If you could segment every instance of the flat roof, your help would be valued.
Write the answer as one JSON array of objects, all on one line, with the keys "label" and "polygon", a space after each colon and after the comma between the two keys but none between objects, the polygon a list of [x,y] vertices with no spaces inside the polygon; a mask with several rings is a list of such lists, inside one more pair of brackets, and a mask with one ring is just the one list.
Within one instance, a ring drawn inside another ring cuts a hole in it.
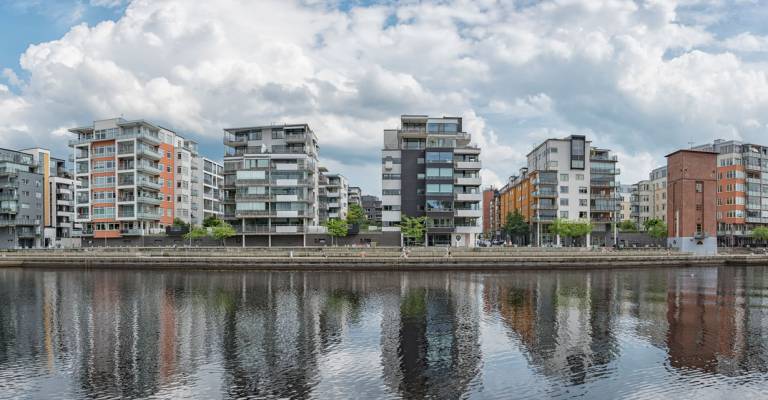
[{"label": "flat roof", "polygon": [[720,153],[718,152],[705,150],[687,149],[680,149],[666,155],[665,157],[669,157],[675,154],[680,153],[701,153],[718,155]]}]

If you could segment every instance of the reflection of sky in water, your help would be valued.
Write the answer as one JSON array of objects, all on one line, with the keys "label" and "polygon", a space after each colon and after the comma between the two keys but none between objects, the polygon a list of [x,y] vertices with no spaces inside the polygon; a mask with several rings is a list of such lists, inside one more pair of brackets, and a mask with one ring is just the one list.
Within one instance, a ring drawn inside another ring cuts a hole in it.
[{"label": "reflection of sky in water", "polygon": [[304,398],[607,398],[636,399],[659,398],[766,398],[768,394],[767,268],[698,268],[669,270],[467,274],[457,273],[217,273],[82,271],[51,272],[0,270],[0,398],[233,398],[241,396]]}]

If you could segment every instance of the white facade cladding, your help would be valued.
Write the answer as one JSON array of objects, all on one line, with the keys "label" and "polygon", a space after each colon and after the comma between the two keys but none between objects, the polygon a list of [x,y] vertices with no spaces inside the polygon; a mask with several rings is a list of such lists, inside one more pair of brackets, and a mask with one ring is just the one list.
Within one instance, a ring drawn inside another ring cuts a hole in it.
[{"label": "white facade cladding", "polygon": [[250,243],[261,245],[283,244],[290,245],[306,245],[307,227],[319,225],[318,190],[318,146],[316,136],[307,124],[290,124],[225,129],[224,143],[227,149],[224,160],[224,190],[223,215],[239,232],[244,246]]},{"label": "white facade cladding", "polygon": [[347,178],[342,175],[334,173],[328,173],[327,169],[321,167],[318,187],[319,199],[319,221],[321,225],[330,219],[337,219],[346,220],[348,214],[349,196],[349,187]]},{"label": "white facade cladding", "polygon": [[220,218],[222,217],[222,187],[224,179],[223,176],[223,164],[214,161],[204,157],[200,159],[201,167],[198,172],[200,179],[196,186],[200,195],[198,198],[198,209],[203,211],[199,215],[201,220],[195,224],[201,225],[205,218],[214,216]]},{"label": "white facade cladding", "polygon": [[174,146],[175,152],[175,164],[174,168],[175,184],[174,194],[175,198],[175,211],[174,216],[185,222],[198,225],[202,224],[202,212],[199,208],[201,196],[198,186],[200,182],[199,171],[199,159],[197,143],[180,137],[176,137],[176,142]]},{"label": "white facade cladding", "polygon": [[382,231],[398,231],[402,215],[427,218],[426,244],[430,246],[475,246],[477,236],[482,232],[481,219],[480,172],[479,148],[471,145],[471,136],[462,130],[462,117],[431,118],[425,115],[402,115],[400,129],[384,130],[382,156]]}]

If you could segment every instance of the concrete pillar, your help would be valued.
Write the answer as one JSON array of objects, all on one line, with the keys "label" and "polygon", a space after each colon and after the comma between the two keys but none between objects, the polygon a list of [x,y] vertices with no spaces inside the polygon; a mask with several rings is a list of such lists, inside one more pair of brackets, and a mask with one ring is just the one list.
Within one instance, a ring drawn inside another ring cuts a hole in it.
[{"label": "concrete pillar", "polygon": [[586,236],[585,248],[586,247],[590,247],[591,245],[591,233],[588,233]]},{"label": "concrete pillar", "polygon": [[556,244],[558,247],[561,246],[561,237],[558,233],[558,235],[556,235]]}]

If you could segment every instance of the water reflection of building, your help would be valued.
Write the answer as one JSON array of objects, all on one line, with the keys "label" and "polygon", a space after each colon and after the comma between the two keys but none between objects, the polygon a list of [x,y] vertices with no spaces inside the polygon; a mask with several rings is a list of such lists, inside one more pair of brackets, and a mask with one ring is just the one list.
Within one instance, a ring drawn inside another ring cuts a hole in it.
[{"label": "water reflection of building", "polygon": [[484,286],[485,290],[484,297],[487,309],[497,310],[511,336],[520,343],[532,366],[543,375],[575,384],[581,384],[617,357],[618,349],[615,330],[615,321],[618,311],[613,275],[602,270],[588,273],[553,273],[517,274],[504,280],[494,276],[489,277]]},{"label": "water reflection of building", "polygon": [[[734,376],[739,375],[746,369],[764,371],[768,370],[768,352],[764,343],[765,317],[759,308],[746,308],[753,301],[760,303],[765,301],[765,296],[749,296],[753,293],[758,295],[766,283],[764,279],[751,280],[747,275],[754,275],[754,269],[724,267],[722,268],[693,270],[689,274],[671,273],[667,296],[669,329],[667,337],[670,365],[683,370],[691,369]],[[760,291],[752,291],[750,286],[757,283]]]},{"label": "water reflection of building", "polygon": [[410,274],[401,276],[400,293],[388,293],[383,303],[381,355],[385,382],[395,394],[408,398],[460,398],[466,393],[472,380],[478,375],[481,361],[481,353],[479,341],[479,305],[476,301],[481,286],[467,275]]}]

